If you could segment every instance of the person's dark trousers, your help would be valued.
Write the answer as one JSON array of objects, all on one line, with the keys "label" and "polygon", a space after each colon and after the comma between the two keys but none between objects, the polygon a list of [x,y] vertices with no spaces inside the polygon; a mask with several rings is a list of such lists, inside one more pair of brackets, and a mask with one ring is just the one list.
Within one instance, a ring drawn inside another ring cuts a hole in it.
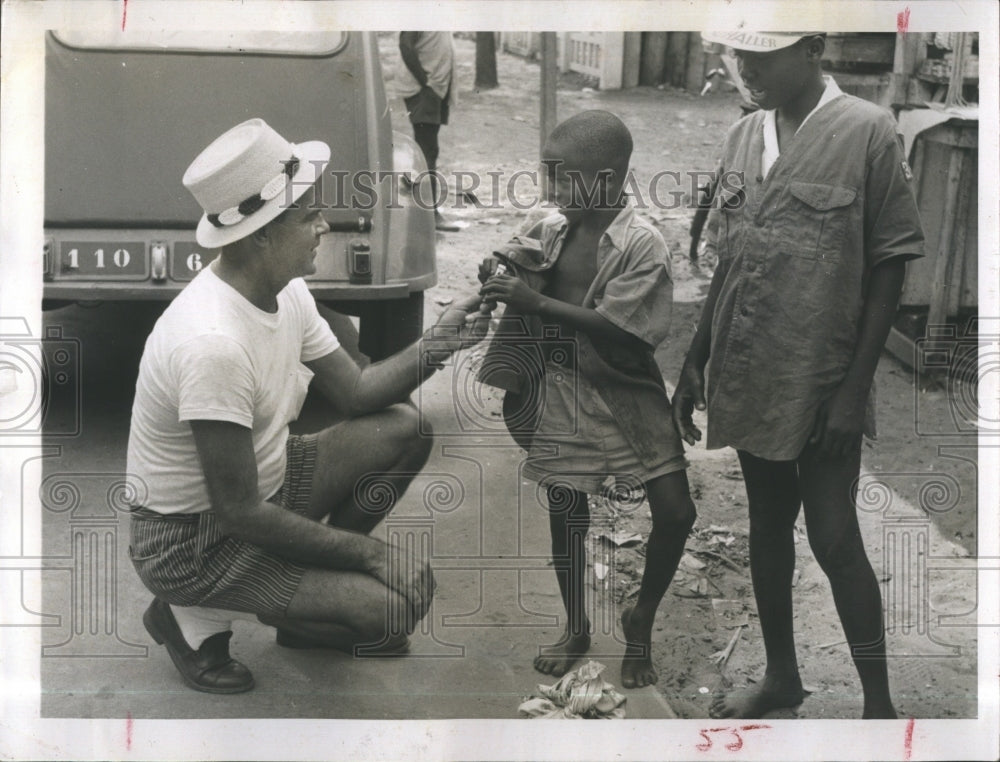
[{"label": "person's dark trousers", "polygon": [[[441,125],[436,123],[414,123],[413,127],[415,140],[423,152],[427,166],[428,171],[433,173],[436,169],[439,152],[438,136]],[[438,204],[438,177],[434,174],[430,175],[433,204],[436,210]]]}]

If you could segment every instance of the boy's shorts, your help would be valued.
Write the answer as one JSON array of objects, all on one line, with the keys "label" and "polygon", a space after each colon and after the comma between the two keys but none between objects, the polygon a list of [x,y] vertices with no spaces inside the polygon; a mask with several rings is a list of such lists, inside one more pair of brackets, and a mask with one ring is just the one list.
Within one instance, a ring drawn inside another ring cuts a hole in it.
[{"label": "boy's shorts", "polygon": [[[222,534],[214,511],[189,514],[160,514],[145,508],[134,508],[131,515],[131,538],[129,551],[133,565],[146,588],[168,603],[181,606],[201,606],[275,616],[283,616],[300,583],[306,567],[270,553],[259,547]],[[316,461],[317,439],[315,435],[289,436],[286,447],[287,459],[284,484],[270,500],[285,509],[304,514],[309,504]]]},{"label": "boy's shorts", "polygon": [[652,466],[643,464],[596,388],[580,375],[557,365],[546,365],[544,407],[522,474],[543,486],[556,485],[569,487],[591,494],[601,494],[609,475],[619,484],[637,488],[660,476],[686,469],[689,465],[684,455],[683,444],[671,421],[650,421],[649,425],[664,426],[669,430],[672,446],[662,461]]}]

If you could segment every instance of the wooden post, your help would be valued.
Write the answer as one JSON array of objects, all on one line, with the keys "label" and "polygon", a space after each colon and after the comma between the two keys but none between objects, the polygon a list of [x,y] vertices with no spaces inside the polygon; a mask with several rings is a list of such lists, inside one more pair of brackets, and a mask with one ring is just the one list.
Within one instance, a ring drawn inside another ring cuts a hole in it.
[{"label": "wooden post", "polygon": [[688,36],[685,87],[689,92],[700,93],[705,81],[705,55],[699,32],[689,32]]},{"label": "wooden post", "polygon": [[663,83],[668,39],[667,32],[642,32],[642,39],[639,84],[647,86],[656,86]]},{"label": "wooden post", "polygon": [[947,179],[944,191],[944,210],[934,269],[934,276],[927,320],[928,327],[943,324],[947,317],[947,311],[949,284],[949,273],[952,268],[952,260],[955,255],[953,236],[961,175],[963,151],[956,147],[951,147]]},{"label": "wooden post", "polygon": [[625,32],[624,37],[624,44],[621,88],[633,88],[639,84],[639,77],[641,53],[641,33],[635,32]]},{"label": "wooden post", "polygon": [[688,39],[688,32],[668,32],[669,43],[666,55],[667,59],[667,65],[666,78],[672,86],[681,87],[685,86]]},{"label": "wooden post", "polygon": [[556,98],[557,76],[557,41],[555,32],[541,32],[541,46],[542,56],[541,60],[540,135],[539,149],[540,153],[550,132],[556,123],[557,105]]}]

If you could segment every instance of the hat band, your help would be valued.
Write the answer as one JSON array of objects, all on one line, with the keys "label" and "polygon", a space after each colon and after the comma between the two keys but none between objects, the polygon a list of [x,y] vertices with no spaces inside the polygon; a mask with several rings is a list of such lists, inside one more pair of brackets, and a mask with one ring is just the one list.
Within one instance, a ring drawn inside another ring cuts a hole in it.
[{"label": "hat band", "polygon": [[206,214],[206,218],[213,226],[220,228],[235,225],[256,212],[267,202],[279,195],[286,187],[289,180],[293,177],[299,166],[299,159],[293,154],[291,158],[285,162],[284,170],[275,176],[265,184],[261,191],[245,199],[239,204],[216,214]]}]

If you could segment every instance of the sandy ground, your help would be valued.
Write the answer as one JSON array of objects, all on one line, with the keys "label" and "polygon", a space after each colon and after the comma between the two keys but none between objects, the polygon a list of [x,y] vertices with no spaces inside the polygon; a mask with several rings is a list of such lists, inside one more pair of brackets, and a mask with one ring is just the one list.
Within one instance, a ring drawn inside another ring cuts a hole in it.
[{"label": "sandy ground", "polygon": [[[976,440],[961,425],[970,390],[950,383],[924,390],[907,367],[887,355],[878,371],[880,437],[865,448],[860,499],[862,525],[873,566],[881,579],[887,614],[891,680],[899,713],[919,717],[970,717],[976,715],[975,574],[960,562],[976,552]],[[701,446],[691,450],[689,475],[699,514],[680,573],[660,609],[654,633],[654,658],[662,673],[659,688],[680,716],[706,716],[711,694],[721,687],[744,684],[762,674],[763,652],[748,572],[746,497],[734,451],[707,451]],[[600,92],[576,76],[563,76],[558,95],[559,119],[589,108],[610,109],[626,122],[634,136],[633,170],[642,190],[662,169],[685,172],[712,168],[715,149],[727,126],[739,116],[738,98],[730,92],[699,97],[666,88]],[[439,167],[446,175],[458,170],[473,172],[534,170],[538,155],[538,65],[511,55],[499,54],[499,88],[482,92],[473,90],[474,43],[457,39],[459,99],[450,123],[442,129]],[[813,559],[800,518],[797,549],[796,629],[803,679],[812,696],[795,712],[775,713],[778,717],[847,718],[860,714],[860,689],[835,612],[827,581]],[[485,208],[480,209],[452,195],[448,215],[468,225],[463,231],[438,235],[439,283],[428,292],[427,317],[431,321],[456,295],[476,286],[476,265],[489,251],[540,213],[516,209],[485,184],[474,192]],[[699,314],[711,274],[707,264],[692,266],[688,260],[690,210],[652,208],[647,212],[671,247],[675,285],[675,308],[671,334],[656,353],[666,381],[672,387]],[[593,562],[614,568],[603,580],[594,575],[592,586],[622,604],[635,597],[643,563],[644,542],[620,548],[596,537],[602,530],[594,529],[591,539]],[[641,504],[624,510],[595,502],[595,520],[611,530],[645,535],[651,525],[647,508]],[[396,130],[410,130],[400,100],[392,98]],[[520,201],[533,198],[534,189],[525,181],[514,188]],[[381,37],[386,61],[396,56],[393,37]],[[685,187],[660,184],[660,198]]]}]

